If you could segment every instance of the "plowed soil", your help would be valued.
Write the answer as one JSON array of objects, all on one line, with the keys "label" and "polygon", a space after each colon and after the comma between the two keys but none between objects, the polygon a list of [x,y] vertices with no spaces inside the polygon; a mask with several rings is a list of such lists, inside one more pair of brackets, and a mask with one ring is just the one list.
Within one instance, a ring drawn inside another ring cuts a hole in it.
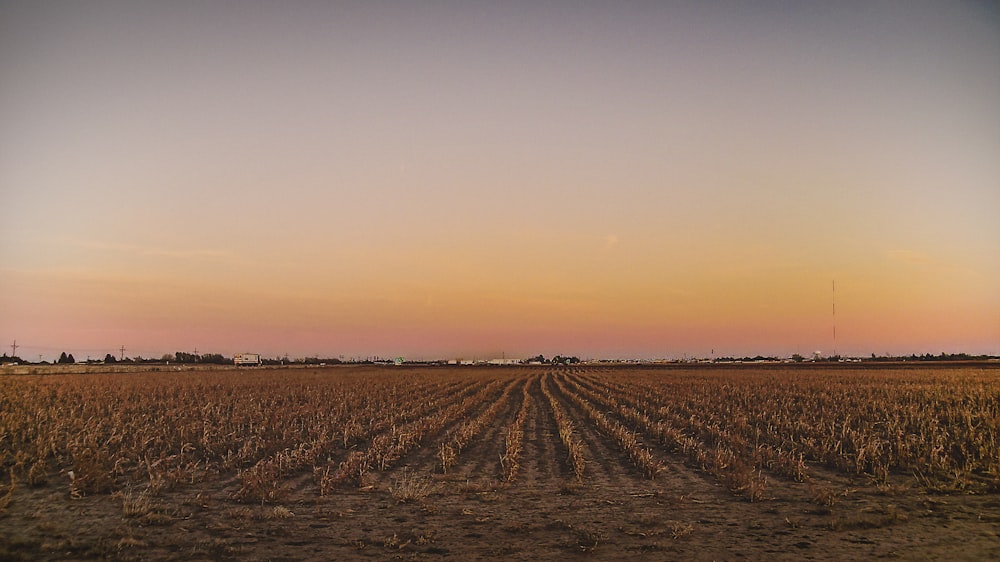
[{"label": "plowed soil", "polygon": [[[491,403],[480,404],[423,441],[386,471],[373,470],[360,482],[340,486],[321,496],[310,467],[282,477],[281,494],[273,501],[239,501],[233,498],[240,484],[234,471],[183,484],[150,496],[141,514],[124,513],[125,494],[140,494],[144,486],[120,487],[117,493],[70,496],[66,471],[53,471],[44,487],[17,486],[0,516],[0,558],[31,560],[119,559],[126,560],[339,560],[362,559],[543,560],[574,559],[617,560],[717,560],[750,559],[811,560],[897,558],[908,560],[1000,560],[1000,493],[943,493],[924,490],[911,475],[892,474],[890,486],[877,485],[868,478],[810,464],[811,481],[803,482],[768,474],[765,499],[753,502],[730,492],[713,476],[647,438],[643,441],[665,468],[653,479],[645,478],[609,436],[601,433],[572,400],[550,383],[554,395],[574,421],[576,435],[582,440],[587,466],[582,482],[573,476],[550,404],[541,391],[540,381],[570,381],[579,376],[620,376],[613,370],[528,367],[492,371],[502,383],[492,396],[497,399],[508,384],[517,385],[448,470],[443,472],[437,448],[459,424],[480,415]],[[521,409],[524,385],[530,385],[519,470],[512,481],[503,481],[499,461],[505,450],[506,430]],[[811,489],[819,483],[839,492],[833,506],[817,504]],[[410,498],[399,492],[410,485],[423,490]],[[333,377],[346,367],[328,369]]]}]

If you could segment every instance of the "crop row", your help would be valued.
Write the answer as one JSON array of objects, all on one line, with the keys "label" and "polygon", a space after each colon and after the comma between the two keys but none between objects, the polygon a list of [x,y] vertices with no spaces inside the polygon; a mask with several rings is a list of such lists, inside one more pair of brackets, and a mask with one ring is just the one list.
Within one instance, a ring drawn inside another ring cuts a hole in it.
[{"label": "crop row", "polygon": [[0,379],[0,466],[25,480],[41,483],[54,472],[64,472],[74,496],[106,492],[147,480],[153,492],[196,481],[219,478],[234,472],[279,476],[317,462],[325,462],[379,434],[423,418],[440,405],[442,398],[468,395],[483,389],[479,380],[457,377],[422,377],[411,380],[355,374],[333,377],[315,373],[282,373],[281,379],[266,371],[246,373],[121,376],[12,377]]},{"label": "crop row", "polygon": [[[458,399],[473,400],[475,386],[457,387],[454,392],[425,396],[423,400],[410,404],[406,411],[381,409],[377,411],[357,410],[344,424],[351,429],[352,440],[344,439],[343,445],[369,442],[365,457],[353,452],[347,458],[359,464],[351,466],[358,471],[355,477],[360,478],[367,469],[374,465],[382,469],[389,465],[401,451],[412,447],[412,440],[424,426],[435,421],[440,411],[449,412]],[[259,461],[248,469],[239,472],[240,488],[233,494],[236,499],[274,500],[280,492],[280,480],[287,475],[308,468],[315,474],[323,494],[332,481],[344,481],[351,475],[347,470],[335,472],[331,477],[329,464],[333,462],[332,449],[341,443],[328,440],[329,429],[321,426],[309,434],[320,437],[302,441],[295,446],[278,452]],[[325,455],[326,470],[321,472],[320,465],[324,464]],[[356,429],[366,426],[368,430]]]},{"label": "crop row", "polygon": [[494,401],[480,414],[474,418],[461,424],[455,429],[449,432],[439,444],[438,448],[442,471],[446,473],[457,461],[458,457],[473,438],[477,436],[484,427],[491,423],[502,407],[506,404],[519,381],[515,380],[507,384],[500,398]]},{"label": "crop row", "polygon": [[[766,485],[766,478],[757,466],[722,443],[708,444],[684,432],[666,420],[651,417],[636,408],[641,400],[627,392],[598,392],[582,383],[579,378],[574,377],[570,383],[580,400],[602,406],[657,441],[669,452],[683,454],[691,465],[713,474],[735,494],[744,496],[751,501],[763,500]],[[646,450],[643,458],[652,456]],[[649,469],[637,463],[648,474]]]},{"label": "crop row", "polygon": [[366,474],[372,470],[385,471],[394,465],[401,457],[422,444],[425,438],[440,431],[475,407],[485,402],[501,384],[497,379],[482,386],[480,390],[458,402],[453,402],[431,414],[419,417],[413,421],[401,426],[393,426],[391,431],[375,436],[366,449],[351,452],[335,471],[330,472],[330,465],[324,471],[319,467],[313,469],[322,494],[347,481],[360,485],[364,484]]},{"label": "crop row", "polygon": [[567,461],[577,480],[582,482],[586,468],[586,462],[583,443],[574,432],[574,422],[553,394],[548,385],[550,376],[545,376],[540,382],[541,389],[549,404],[557,425],[560,438],[568,452]]},{"label": "crop row", "polygon": [[[559,377],[564,380],[556,380],[556,386],[563,395],[569,398],[604,435],[613,439],[621,451],[625,453],[636,467],[640,469],[646,477],[652,479],[665,468],[663,464],[656,460],[650,450],[642,444],[636,432],[600,411],[593,401],[581,395],[583,389],[573,381],[565,377]],[[572,386],[572,390],[567,389]]]},{"label": "crop row", "polygon": [[708,444],[727,447],[757,466],[801,481],[809,478],[808,462],[854,474],[866,474],[878,483],[886,483],[890,474],[915,475],[923,485],[938,489],[990,490],[1000,485],[1000,386],[996,378],[985,373],[890,372],[886,373],[852,372],[819,375],[810,373],[784,372],[763,374],[731,373],[654,377],[647,374],[619,381],[599,374],[586,380],[658,422]]},{"label": "crop row", "polygon": [[530,412],[531,396],[531,389],[534,384],[534,379],[530,379],[522,386],[522,395],[521,406],[513,422],[505,429],[504,451],[500,458],[500,468],[502,480],[509,482],[515,479],[520,467],[524,435],[524,426]]},{"label": "crop row", "polygon": [[[586,457],[597,444],[584,442],[580,434],[608,439],[649,479],[664,471],[663,458],[678,458],[689,466],[710,473],[733,492],[753,500],[763,498],[768,476],[815,484],[818,473],[832,470],[851,475],[865,475],[880,486],[904,475],[933,490],[980,493],[1000,491],[1000,379],[990,370],[893,371],[601,370],[585,369],[499,369],[255,371],[215,373],[151,373],[130,375],[11,376],[0,378],[0,505],[14,500],[13,482],[42,487],[55,480],[68,484],[71,497],[111,492],[138,484],[156,493],[202,481],[221,481],[239,501],[274,501],[291,477],[302,474],[323,496],[346,484],[366,485],[374,473],[395,468],[404,456],[426,448],[442,472],[450,471],[475,440],[494,426],[503,444],[498,463],[499,478],[512,483],[525,460],[525,424],[552,414],[570,473],[582,483],[589,462],[613,462]],[[548,412],[533,411],[542,404]]]}]

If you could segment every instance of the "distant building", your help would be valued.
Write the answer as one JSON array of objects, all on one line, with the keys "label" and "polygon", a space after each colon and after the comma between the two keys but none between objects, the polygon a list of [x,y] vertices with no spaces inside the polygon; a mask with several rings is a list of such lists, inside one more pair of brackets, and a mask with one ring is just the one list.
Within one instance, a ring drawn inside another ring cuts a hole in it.
[{"label": "distant building", "polygon": [[258,366],[262,364],[262,362],[259,354],[245,353],[237,353],[234,357],[234,364],[238,366]]},{"label": "distant building", "polygon": [[489,364],[494,365],[518,365],[522,363],[522,359],[503,358],[498,359],[493,359],[489,360]]}]

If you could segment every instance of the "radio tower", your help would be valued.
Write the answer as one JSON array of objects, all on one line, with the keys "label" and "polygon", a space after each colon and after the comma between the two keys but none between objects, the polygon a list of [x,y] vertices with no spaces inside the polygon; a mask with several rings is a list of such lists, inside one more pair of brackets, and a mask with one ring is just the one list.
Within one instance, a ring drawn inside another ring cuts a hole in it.
[{"label": "radio tower", "polygon": [[833,335],[833,356],[836,357],[837,355],[836,321],[836,317],[835,284],[835,279],[832,282],[832,313]]}]

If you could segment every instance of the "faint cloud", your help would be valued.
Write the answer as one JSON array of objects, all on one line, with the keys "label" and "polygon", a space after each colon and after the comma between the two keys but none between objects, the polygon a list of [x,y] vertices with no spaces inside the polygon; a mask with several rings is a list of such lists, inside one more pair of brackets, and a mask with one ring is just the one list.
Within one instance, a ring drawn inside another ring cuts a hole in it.
[{"label": "faint cloud", "polygon": [[222,259],[231,256],[226,252],[210,249],[180,249],[162,248],[130,244],[110,243],[88,240],[68,240],[70,245],[91,250],[119,252],[140,256],[163,257],[178,259]]},{"label": "faint cloud", "polygon": [[619,244],[619,237],[615,234],[609,234],[604,237],[604,242],[603,247],[605,250],[609,250],[613,248]]},{"label": "faint cloud", "polygon": [[917,265],[925,265],[932,264],[934,261],[929,255],[911,250],[899,249],[891,249],[886,252],[887,258],[891,261]]},{"label": "faint cloud", "polygon": [[142,255],[169,257],[181,259],[220,259],[228,256],[228,253],[221,251],[208,249],[178,250],[151,248],[143,248],[141,251]]}]

